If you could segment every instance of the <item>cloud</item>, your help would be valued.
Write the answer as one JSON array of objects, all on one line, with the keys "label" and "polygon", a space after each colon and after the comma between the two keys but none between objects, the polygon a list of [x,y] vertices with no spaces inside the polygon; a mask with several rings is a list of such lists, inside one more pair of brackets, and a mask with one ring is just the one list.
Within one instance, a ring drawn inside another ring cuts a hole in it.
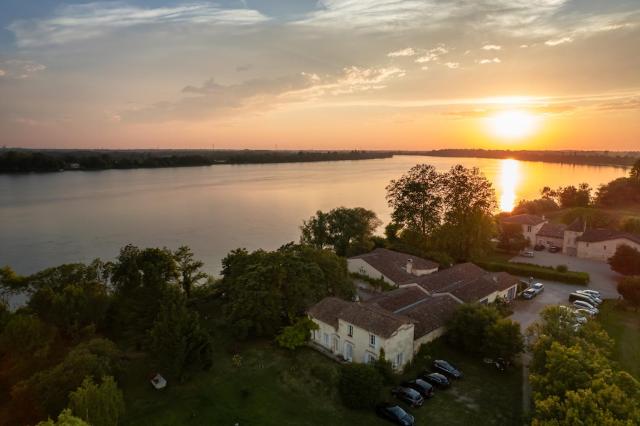
[{"label": "cloud", "polygon": [[417,54],[416,50],[410,47],[408,48],[407,48],[391,52],[386,55],[389,57],[409,57],[414,56]]},{"label": "cloud", "polygon": [[501,61],[499,58],[495,57],[490,59],[487,58],[479,60],[478,63],[482,65],[487,64],[491,64],[500,63]]},{"label": "cloud", "polygon": [[640,96],[633,96],[630,97],[603,103],[598,105],[598,109],[603,110],[611,111],[626,110],[640,110]]},{"label": "cloud", "polygon": [[547,40],[544,44],[551,47],[559,45],[573,42],[573,38],[568,36],[560,38]]},{"label": "cloud", "polygon": [[182,93],[186,96],[179,100],[160,102],[154,105],[134,108],[117,114],[124,120],[137,121],[162,121],[199,119],[241,111],[260,112],[274,108],[280,105],[305,102],[330,97],[335,97],[369,91],[384,89],[391,80],[405,76],[405,71],[397,67],[365,68],[352,66],[343,69],[339,74],[322,76],[314,73],[303,73],[272,79],[254,79],[234,84],[226,85],[218,83],[213,79],[209,79],[199,86],[190,85],[183,88]]},{"label": "cloud", "polygon": [[7,78],[22,79],[26,79],[37,73],[45,70],[46,66],[30,60],[14,59],[9,59],[7,60],[0,60],[0,77]]},{"label": "cloud", "polygon": [[183,4],[173,7],[144,8],[130,5],[119,1],[113,2],[99,2],[61,6],[56,11],[53,17],[42,19],[16,20],[6,28],[13,32],[20,47],[34,47],[61,44],[98,37],[117,30],[140,25],[173,24],[212,26],[245,26],[267,21],[267,17],[255,10],[245,9],[223,9],[211,3],[197,3]]},{"label": "cloud", "polygon": [[415,59],[415,63],[425,63],[429,62],[436,61],[442,56],[448,53],[448,49],[443,45],[440,45],[436,47],[426,51],[419,57]]},{"label": "cloud", "polygon": [[492,44],[488,44],[481,47],[483,48],[481,49],[489,51],[492,50],[500,50],[503,48],[499,45]]},{"label": "cloud", "polygon": [[444,65],[449,68],[452,69],[456,69],[460,67],[460,64],[457,62],[446,62]]}]

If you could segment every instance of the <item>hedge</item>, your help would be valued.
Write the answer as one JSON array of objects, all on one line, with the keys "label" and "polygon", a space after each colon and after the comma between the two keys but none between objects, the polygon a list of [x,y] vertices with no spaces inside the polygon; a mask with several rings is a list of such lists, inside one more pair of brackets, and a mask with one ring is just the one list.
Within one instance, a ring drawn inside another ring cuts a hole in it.
[{"label": "hedge", "polygon": [[487,270],[496,272],[501,271],[507,272],[516,275],[562,282],[570,284],[585,285],[589,283],[590,278],[589,273],[573,271],[561,272],[551,267],[537,265],[526,263],[487,261],[474,262],[479,266]]}]

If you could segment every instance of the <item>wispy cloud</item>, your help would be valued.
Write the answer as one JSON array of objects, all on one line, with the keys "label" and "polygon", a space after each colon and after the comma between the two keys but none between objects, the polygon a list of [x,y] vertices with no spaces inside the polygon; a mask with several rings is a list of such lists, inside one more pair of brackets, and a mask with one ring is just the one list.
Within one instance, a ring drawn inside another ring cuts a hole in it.
[{"label": "wispy cloud", "polygon": [[405,71],[398,67],[364,68],[352,66],[343,69],[340,73],[333,75],[320,75],[313,73],[304,73],[273,79],[255,79],[236,84],[226,85],[217,83],[214,79],[210,79],[200,86],[186,86],[182,91],[186,96],[179,100],[162,102],[149,106],[135,108],[119,113],[123,120],[142,121],[193,120],[240,111],[257,112],[268,110],[284,104],[299,103],[326,98],[330,98],[362,92],[384,89],[391,80],[405,76]]},{"label": "wispy cloud", "polygon": [[492,44],[488,44],[481,47],[483,48],[481,49],[489,51],[492,50],[500,50],[503,48],[499,45]]},{"label": "wispy cloud", "polygon": [[545,41],[545,45],[550,46],[556,46],[573,42],[573,38],[568,36],[559,38],[555,39],[552,39]]},{"label": "wispy cloud", "polygon": [[25,79],[30,77],[35,74],[45,70],[46,66],[30,60],[16,59],[8,59],[6,60],[0,60],[0,78],[6,78]]},{"label": "wispy cloud", "polygon": [[482,65],[489,64],[496,64],[501,62],[501,60],[499,58],[495,57],[493,58],[489,58],[481,59],[477,62]]},{"label": "wispy cloud", "polygon": [[414,56],[418,53],[417,52],[416,50],[410,47],[407,48],[390,52],[386,55],[389,57],[409,57]]},{"label": "wispy cloud", "polygon": [[422,64],[429,62],[436,61],[441,57],[449,52],[449,51],[444,45],[440,45],[436,47],[428,50],[423,50],[421,56],[415,59],[415,62]]},{"label": "wispy cloud", "polygon": [[172,7],[144,8],[117,1],[67,5],[58,8],[53,17],[41,19],[19,20],[13,22],[6,28],[14,33],[19,47],[33,47],[60,44],[97,37],[119,29],[142,25],[166,24],[213,25],[227,26],[232,25],[246,26],[266,21],[268,18],[256,10],[246,9],[223,9],[211,3],[191,3]]}]

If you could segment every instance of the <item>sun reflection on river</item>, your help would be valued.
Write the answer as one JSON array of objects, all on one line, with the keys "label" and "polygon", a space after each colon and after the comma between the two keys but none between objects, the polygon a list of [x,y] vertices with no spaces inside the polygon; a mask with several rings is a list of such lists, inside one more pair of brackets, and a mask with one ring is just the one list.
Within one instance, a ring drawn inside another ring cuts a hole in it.
[{"label": "sun reflection on river", "polygon": [[499,197],[499,204],[500,210],[505,212],[512,211],[515,206],[517,193],[516,190],[521,178],[520,165],[517,160],[509,159],[505,159],[500,162],[500,171],[497,182]]}]

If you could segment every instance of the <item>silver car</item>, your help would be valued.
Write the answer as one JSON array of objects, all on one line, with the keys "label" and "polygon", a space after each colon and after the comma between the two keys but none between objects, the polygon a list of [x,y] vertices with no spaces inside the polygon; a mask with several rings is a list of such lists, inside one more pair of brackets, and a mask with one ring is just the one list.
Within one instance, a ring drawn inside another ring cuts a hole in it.
[{"label": "silver car", "polygon": [[598,314],[600,312],[597,308],[590,304],[584,301],[580,300],[577,300],[573,302],[574,307],[580,309],[586,309],[594,314]]}]

